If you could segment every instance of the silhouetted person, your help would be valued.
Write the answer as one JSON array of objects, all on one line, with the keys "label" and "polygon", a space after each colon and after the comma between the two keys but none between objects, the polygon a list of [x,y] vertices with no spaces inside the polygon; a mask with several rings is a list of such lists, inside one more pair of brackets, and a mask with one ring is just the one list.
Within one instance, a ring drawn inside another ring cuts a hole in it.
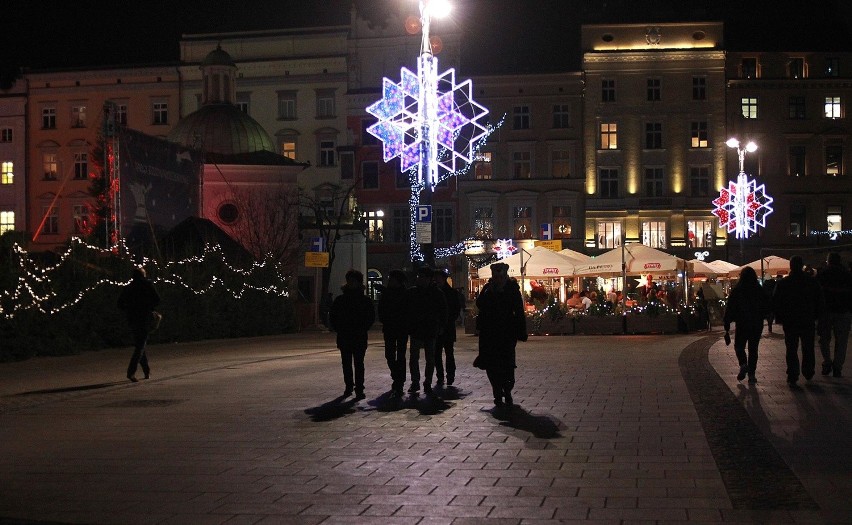
[{"label": "silhouetted person", "polygon": [[392,386],[391,393],[392,397],[402,397],[406,375],[406,349],[408,342],[406,290],[406,276],[401,270],[394,270],[389,273],[387,285],[383,288],[378,305],[379,318],[382,324],[385,348],[385,356],[392,380]]},{"label": "silhouetted person", "polygon": [[[766,280],[763,284],[763,289],[766,296],[771,300],[774,294],[775,288],[778,281],[782,278],[780,274],[775,277],[775,278]],[[773,332],[773,324],[775,321],[775,317],[774,313],[771,308],[770,309],[766,316],[768,332],[771,333]]]},{"label": "silhouetted person", "polygon": [[[733,289],[728,299],[724,317],[724,324],[725,334],[729,333],[731,322],[735,323],[736,327],[734,342],[734,348],[739,364],[737,378],[740,382],[748,375],[750,383],[756,382],[756,367],[758,359],[758,348],[763,328],[763,321],[770,309],[769,300],[759,283],[754,269],[746,266],[741,273],[738,283]],[[747,344],[748,355],[744,352]]]},{"label": "silhouetted person", "polygon": [[[785,337],[787,374],[787,382],[794,386],[798,380],[800,372],[808,381],[813,377],[815,370],[815,356],[814,347],[815,323],[821,314],[824,302],[822,290],[815,279],[803,271],[803,261],[801,256],[796,255],[790,259],[790,275],[777,283],[772,302],[772,306],[777,321],[783,325]],[[801,365],[798,356],[798,348],[800,341],[802,349]]]},{"label": "silhouetted person", "polygon": [[117,304],[118,308],[125,311],[129,326],[132,332],[134,344],[134,351],[127,369],[127,378],[134,382],[138,381],[135,376],[138,366],[141,366],[145,379],[150,378],[150,367],[145,348],[149,331],[149,324],[152,319],[152,313],[161,300],[153,285],[147,278],[144,268],[134,268],[132,272],[132,280],[124,287],[119,296]]},{"label": "silhouetted person", "polygon": [[463,299],[457,290],[451,287],[448,282],[448,274],[446,270],[441,269],[435,271],[435,281],[437,288],[444,296],[447,307],[447,319],[442,332],[438,337],[435,352],[435,366],[438,385],[443,385],[445,377],[444,356],[446,357],[446,381],[449,386],[454,384],[456,368],[454,356],[454,344],[456,340],[456,321],[463,308]]},{"label": "silhouetted person", "polygon": [[364,359],[368,343],[368,331],[375,320],[375,311],[371,300],[364,294],[363,275],[358,270],[349,270],[345,276],[346,283],[342,288],[342,294],[335,298],[330,309],[329,318],[331,328],[337,332],[336,340],[337,346],[340,350],[345,388],[343,398],[351,395],[354,390],[358,399],[364,399]]},{"label": "silhouetted person", "polygon": [[482,290],[476,301],[478,310],[477,325],[479,332],[479,354],[475,363],[477,367],[485,369],[492,388],[495,406],[513,405],[512,392],[515,381],[514,370],[516,366],[515,351],[517,341],[527,341],[526,322],[522,297],[518,283],[508,278],[508,265],[504,263],[491,264],[492,276]]},{"label": "silhouetted person", "polygon": [[[849,334],[852,321],[852,274],[843,263],[839,253],[834,252],[829,254],[826,267],[817,274],[817,280],[822,288],[825,300],[825,309],[818,323],[819,344],[823,360],[821,374],[826,375],[833,373],[833,377],[842,377],[842,370],[846,355]],[[832,334],[834,339],[834,358],[831,357],[831,345]]]},{"label": "silhouetted person", "polygon": [[428,267],[422,267],[417,270],[415,286],[408,289],[406,298],[407,302],[407,319],[410,342],[409,370],[411,378],[409,392],[414,393],[419,391],[420,374],[419,361],[420,350],[423,349],[425,362],[424,392],[428,394],[432,392],[432,380],[434,372],[435,349],[437,337],[446,324],[447,311],[446,302],[443,295],[433,283],[433,274],[434,270]]}]

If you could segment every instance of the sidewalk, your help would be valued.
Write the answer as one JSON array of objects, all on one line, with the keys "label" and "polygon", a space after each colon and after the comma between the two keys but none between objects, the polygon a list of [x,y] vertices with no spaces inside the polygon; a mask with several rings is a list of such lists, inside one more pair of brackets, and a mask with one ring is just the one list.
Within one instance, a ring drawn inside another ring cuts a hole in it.
[{"label": "sidewalk", "polygon": [[389,386],[379,332],[372,332],[367,358],[367,400],[335,400],[343,389],[333,334],[321,333],[152,347],[152,380],[131,384],[124,379],[128,349],[0,365],[0,517],[0,524],[20,519],[59,523],[328,523],[635,523],[849,523],[852,519],[852,473],[850,379],[818,378],[791,392],[784,379],[783,339],[773,335],[762,342],[757,385],[737,383],[734,353],[717,335],[536,337],[519,346],[515,409],[494,410],[485,373],[471,367],[478,339],[459,335],[457,385],[436,389],[439,398],[420,397],[395,404],[385,396]]}]

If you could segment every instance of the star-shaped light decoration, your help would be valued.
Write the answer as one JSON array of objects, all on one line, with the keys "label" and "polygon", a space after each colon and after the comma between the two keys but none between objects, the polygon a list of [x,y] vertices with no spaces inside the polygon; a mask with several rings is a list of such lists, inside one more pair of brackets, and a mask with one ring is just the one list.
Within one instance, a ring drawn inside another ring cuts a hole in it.
[{"label": "star-shaped light decoration", "polygon": [[729,233],[734,232],[737,239],[747,238],[751,233],[756,233],[758,227],[765,227],[766,217],[774,211],[771,205],[774,199],[766,194],[764,184],[757,185],[755,180],[750,180],[744,172],[740,172],[736,183],[729,181],[729,186],[720,190],[720,196],[712,201],[716,208],[712,212],[720,220],[720,227],[726,228]]},{"label": "star-shaped light decoration", "polygon": [[494,248],[496,254],[498,259],[502,259],[510,256],[518,249],[513,245],[513,241],[510,239],[499,239],[495,241]]}]

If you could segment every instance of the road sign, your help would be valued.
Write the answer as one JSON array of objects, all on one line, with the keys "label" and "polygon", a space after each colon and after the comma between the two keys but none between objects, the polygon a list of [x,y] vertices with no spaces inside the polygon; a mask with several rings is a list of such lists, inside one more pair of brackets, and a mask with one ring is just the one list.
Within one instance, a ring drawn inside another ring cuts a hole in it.
[{"label": "road sign", "polygon": [[432,223],[432,205],[418,205],[417,210],[416,223]]},{"label": "road sign", "polygon": [[311,268],[321,268],[329,266],[329,252],[315,252],[311,251],[305,253],[305,266]]},{"label": "road sign", "polygon": [[418,222],[415,224],[416,242],[420,244],[432,244],[432,239],[431,222]]},{"label": "road sign", "polygon": [[553,227],[552,223],[542,223],[540,226],[540,238],[543,240],[553,240]]},{"label": "road sign", "polygon": [[562,240],[537,240],[533,243],[536,247],[541,246],[553,251],[558,251],[562,250]]},{"label": "road sign", "polygon": [[326,246],[325,237],[311,237],[310,252],[327,252]]}]

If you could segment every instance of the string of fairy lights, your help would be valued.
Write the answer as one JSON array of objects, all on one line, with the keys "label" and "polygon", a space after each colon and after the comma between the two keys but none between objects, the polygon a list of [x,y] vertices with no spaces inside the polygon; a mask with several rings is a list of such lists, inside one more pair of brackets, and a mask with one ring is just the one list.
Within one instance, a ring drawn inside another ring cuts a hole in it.
[{"label": "string of fairy lights", "polygon": [[[252,263],[251,268],[239,268],[228,262],[220,246],[207,244],[201,255],[187,257],[183,259],[161,263],[155,259],[143,258],[141,263],[154,283],[181,287],[197,295],[202,295],[216,291],[224,291],[237,300],[241,300],[246,292],[251,291],[279,297],[288,297],[290,278],[285,275],[279,263],[269,259]],[[54,277],[65,265],[74,260],[73,255],[81,250],[97,256],[116,256],[120,253],[128,253],[122,243],[110,249],[104,249],[88,244],[76,237],[71,239],[69,246],[60,256],[57,263],[47,266],[39,266],[20,245],[13,246],[13,252],[17,260],[19,273],[16,285],[8,290],[0,291],[0,316],[10,320],[21,312],[34,311],[47,315],[53,315],[77,304],[93,291],[104,286],[124,287],[131,281],[123,281],[110,278],[102,278],[63,299],[56,289],[57,281]],[[222,266],[233,275],[239,276],[238,285],[229,285],[226,278],[214,275],[203,285],[193,284],[181,275],[181,271],[191,265],[206,265],[212,258],[218,258]],[[266,285],[250,284],[255,281],[273,281]]]}]

